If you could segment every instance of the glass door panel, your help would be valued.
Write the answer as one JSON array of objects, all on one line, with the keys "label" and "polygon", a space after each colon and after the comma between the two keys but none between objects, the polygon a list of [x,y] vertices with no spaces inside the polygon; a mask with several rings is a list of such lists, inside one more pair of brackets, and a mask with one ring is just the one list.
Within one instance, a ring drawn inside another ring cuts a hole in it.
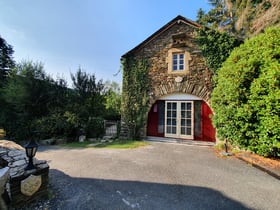
[{"label": "glass door panel", "polygon": [[193,109],[192,102],[180,102],[181,106],[180,113],[181,113],[180,120],[181,121],[180,126],[180,135],[183,137],[187,137],[185,138],[192,137],[193,135]]},{"label": "glass door panel", "polygon": [[184,138],[191,139],[193,138],[193,102],[191,101],[166,101],[166,106],[165,114],[166,118],[165,122],[165,136],[168,137]]},{"label": "glass door panel", "polygon": [[166,102],[166,127],[165,132],[166,130],[166,135],[172,135],[170,136],[176,135],[177,123],[177,119],[176,121],[177,115],[177,103],[175,102]]}]

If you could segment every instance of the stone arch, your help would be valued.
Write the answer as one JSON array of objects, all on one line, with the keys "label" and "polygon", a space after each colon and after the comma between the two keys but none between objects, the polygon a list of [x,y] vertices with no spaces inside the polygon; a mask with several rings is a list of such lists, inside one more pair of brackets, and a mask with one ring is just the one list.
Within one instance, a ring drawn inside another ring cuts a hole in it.
[{"label": "stone arch", "polygon": [[[211,93],[211,89],[207,88],[208,87],[198,85],[193,83],[189,81],[176,82],[176,80],[181,81],[176,79],[175,80],[174,82],[164,82],[159,85],[156,88],[154,85],[154,87],[150,93],[150,98],[146,115],[146,120],[145,124],[143,128],[143,133],[146,137],[148,128],[150,128],[149,119],[149,113],[155,103],[162,98],[167,95],[173,95],[178,93],[189,94],[196,96],[202,100],[201,108],[202,110],[202,106],[204,107],[203,111],[202,112],[204,117],[202,117],[203,121],[203,127],[205,128],[200,128],[199,133],[201,133],[197,135],[197,137],[195,133],[194,136],[195,140],[200,140],[207,139],[207,141],[214,141],[215,138],[211,132],[213,131],[215,136],[215,129],[211,127],[213,123],[209,123],[210,118],[204,116],[208,115],[209,109],[212,115],[213,111],[209,104],[210,100]],[[211,125],[210,128],[205,126],[206,125]],[[207,105],[203,105],[203,104],[203,103]]]},{"label": "stone arch", "polygon": [[211,90],[203,86],[198,85],[188,81],[176,82],[174,79],[174,82],[169,82],[160,84],[158,87],[154,88],[153,92],[150,92],[149,108],[154,104],[156,100],[157,100],[163,96],[174,93],[185,93],[194,95],[201,98],[202,99],[209,105],[210,100]]}]

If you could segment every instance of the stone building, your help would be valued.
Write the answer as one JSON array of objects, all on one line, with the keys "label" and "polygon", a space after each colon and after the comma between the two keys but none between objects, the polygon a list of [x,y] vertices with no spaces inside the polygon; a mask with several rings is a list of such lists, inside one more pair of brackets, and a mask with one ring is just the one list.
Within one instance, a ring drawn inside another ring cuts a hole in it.
[{"label": "stone building", "polygon": [[215,131],[211,119],[212,111],[209,105],[209,100],[213,86],[212,81],[212,74],[206,65],[205,60],[200,51],[195,38],[197,29],[199,29],[200,25],[182,16],[177,16],[137,46],[122,56],[122,59],[129,57],[137,59],[146,59],[148,62],[148,75],[150,83],[149,98],[148,106],[149,110],[146,114],[146,122],[143,128],[143,136],[148,138],[152,137],[163,138],[172,138],[186,140],[194,140],[215,142]]}]

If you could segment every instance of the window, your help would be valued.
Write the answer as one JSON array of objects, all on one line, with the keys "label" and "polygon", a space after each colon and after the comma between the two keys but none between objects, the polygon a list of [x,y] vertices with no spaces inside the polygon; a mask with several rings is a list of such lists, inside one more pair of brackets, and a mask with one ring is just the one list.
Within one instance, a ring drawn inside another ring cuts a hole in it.
[{"label": "window", "polygon": [[168,73],[171,74],[180,74],[180,75],[189,73],[189,61],[191,60],[190,53],[184,49],[180,48],[172,48],[168,50],[167,58],[166,62],[168,63]]},{"label": "window", "polygon": [[184,69],[184,54],[182,53],[174,53],[173,56],[173,63],[172,70],[175,71],[183,71]]}]

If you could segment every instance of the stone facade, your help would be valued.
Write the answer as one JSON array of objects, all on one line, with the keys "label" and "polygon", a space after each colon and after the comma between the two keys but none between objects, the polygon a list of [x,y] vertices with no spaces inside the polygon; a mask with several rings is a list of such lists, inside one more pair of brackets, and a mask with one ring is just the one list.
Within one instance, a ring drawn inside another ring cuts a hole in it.
[{"label": "stone facade", "polygon": [[[149,69],[148,75],[150,83],[149,97],[150,96],[148,107],[151,108],[155,102],[164,96],[179,93],[184,93],[194,95],[200,98],[208,104],[209,104],[210,96],[213,88],[212,77],[212,73],[207,67],[205,60],[196,42],[196,31],[199,29],[200,25],[181,16],[178,16],[164,26],[143,42],[127,53],[123,57],[131,56],[137,59],[144,59],[148,61]],[[185,69],[182,71],[172,71],[172,56],[174,52],[182,52],[184,56]],[[146,133],[146,124],[143,128],[143,133]]]},{"label": "stone facade", "polygon": [[[199,27],[199,25],[180,16],[178,16],[173,20],[145,41],[123,56],[130,55],[131,54],[137,58],[144,58],[148,60],[149,66],[149,78],[151,82],[150,99],[150,106],[159,98],[164,95],[178,92],[192,94],[201,97],[204,101],[209,102],[211,92],[213,87],[212,80],[212,74],[206,65],[205,60],[200,51],[195,39],[196,31]],[[168,63],[168,52],[173,49],[181,50],[189,53],[188,72],[172,74],[168,71],[168,67],[170,60]],[[182,77],[181,81],[176,81],[176,77]]]}]

